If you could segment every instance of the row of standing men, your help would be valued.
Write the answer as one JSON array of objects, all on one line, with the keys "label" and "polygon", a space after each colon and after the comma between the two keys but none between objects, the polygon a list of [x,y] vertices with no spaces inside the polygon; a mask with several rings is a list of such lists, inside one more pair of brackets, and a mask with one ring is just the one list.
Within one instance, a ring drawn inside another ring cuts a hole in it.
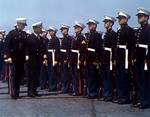
[{"label": "row of standing men", "polygon": [[140,27],[133,29],[127,24],[131,16],[124,12],[119,12],[117,17],[120,27],[116,33],[112,28],[116,20],[115,18],[106,15],[103,20],[106,31],[102,37],[102,34],[96,31],[97,26],[99,22],[93,19],[89,19],[87,24],[90,31],[83,35],[82,32],[85,27],[83,23],[76,22],[74,26],[75,36],[71,37],[68,33],[70,27],[66,25],[62,25],[60,29],[63,37],[59,39],[56,35],[58,29],[51,27],[48,29],[51,39],[46,38],[47,32],[42,30],[42,23],[38,22],[32,25],[33,29],[33,34],[28,34],[23,30],[27,24],[25,18],[18,18],[16,28],[9,32],[6,38],[6,42],[5,57],[4,61],[10,65],[10,71],[11,71],[9,80],[9,93],[13,99],[19,98],[20,85],[24,71],[24,64],[27,64],[28,84],[28,96],[32,97],[39,96],[36,88],[40,85],[43,90],[48,82],[49,87],[49,91],[61,91],[61,93],[71,93],[74,95],[84,95],[91,99],[100,97],[102,92],[105,101],[115,101],[120,104],[128,104],[132,101],[135,107],[146,108],[150,106],[150,25],[147,23],[150,15],[149,11],[142,8],[138,10],[137,16]]}]

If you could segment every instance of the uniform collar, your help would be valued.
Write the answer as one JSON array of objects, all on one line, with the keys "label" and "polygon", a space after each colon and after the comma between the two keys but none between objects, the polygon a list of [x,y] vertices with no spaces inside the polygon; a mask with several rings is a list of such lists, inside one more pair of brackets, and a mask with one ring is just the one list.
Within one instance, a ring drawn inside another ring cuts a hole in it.
[{"label": "uniform collar", "polygon": [[16,31],[21,32],[24,30],[18,30],[20,29],[16,28],[15,27]]},{"label": "uniform collar", "polygon": [[37,37],[40,36],[34,32],[33,34]]},{"label": "uniform collar", "polygon": [[64,38],[68,37],[70,35],[66,34],[68,35],[63,35]]},{"label": "uniform collar", "polygon": [[143,28],[149,25],[147,21],[146,23],[142,24],[141,25],[142,29]]},{"label": "uniform collar", "polygon": [[98,31],[94,30],[90,30],[90,33],[96,33]]},{"label": "uniform collar", "polygon": [[113,31],[112,27],[111,29],[107,30],[107,32],[112,32]]},{"label": "uniform collar", "polygon": [[52,36],[51,39],[55,39],[56,38],[56,34],[55,36]]},{"label": "uniform collar", "polygon": [[124,24],[120,26],[122,27],[120,28],[124,28],[128,26],[128,24]]},{"label": "uniform collar", "polygon": [[80,33],[75,35],[77,36],[76,37],[80,36],[82,34]]}]

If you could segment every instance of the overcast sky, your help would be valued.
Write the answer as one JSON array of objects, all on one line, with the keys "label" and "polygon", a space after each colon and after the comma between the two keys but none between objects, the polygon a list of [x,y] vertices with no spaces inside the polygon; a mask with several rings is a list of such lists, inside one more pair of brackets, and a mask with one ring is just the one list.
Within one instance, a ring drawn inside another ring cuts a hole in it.
[{"label": "overcast sky", "polygon": [[[137,11],[136,9],[139,7],[143,7],[149,10],[150,10],[150,0],[0,0],[0,29],[4,29],[8,31],[12,29],[12,28],[15,23],[15,19],[18,17],[24,17],[28,19],[28,27],[25,29],[31,29],[32,22],[33,23],[38,21],[42,21],[44,23],[44,27],[47,28],[52,25],[52,26],[56,26],[58,29],[62,23],[68,24],[68,25],[72,26],[74,25],[74,21],[79,21],[85,23],[86,23],[88,18],[94,18],[100,22],[97,29],[103,31],[103,24],[102,20],[104,15],[108,15],[116,17],[118,11],[122,10],[125,11],[131,15],[131,19],[128,23],[133,27],[137,26],[137,20],[135,15]],[[118,27],[117,22],[114,27],[115,29]],[[70,32],[72,33],[72,32],[73,27]]]}]

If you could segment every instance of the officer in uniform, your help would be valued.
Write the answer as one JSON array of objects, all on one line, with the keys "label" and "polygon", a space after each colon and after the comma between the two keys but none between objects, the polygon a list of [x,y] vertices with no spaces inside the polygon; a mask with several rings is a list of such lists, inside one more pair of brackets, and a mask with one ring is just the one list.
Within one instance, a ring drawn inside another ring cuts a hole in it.
[{"label": "officer in uniform", "polygon": [[[45,56],[43,56],[44,58],[43,65],[42,63],[40,74],[40,88],[42,89],[46,89],[47,87],[48,82],[47,84],[48,80],[48,69],[47,56],[47,52]],[[42,28],[42,33],[40,34],[43,39],[43,42],[46,47],[46,50],[48,48],[48,44],[49,40],[47,36],[48,35],[48,31],[46,31],[46,30]]]},{"label": "officer in uniform", "polygon": [[126,104],[130,103],[130,84],[128,76],[128,69],[129,71],[128,65],[128,61],[132,60],[131,59],[132,53],[133,42],[134,38],[134,30],[130,27],[129,27],[127,23],[130,18],[130,17],[127,13],[123,12],[118,12],[118,20],[120,27],[117,32],[117,45],[116,60],[116,64],[117,72],[116,70],[117,82],[117,91],[119,99],[118,98],[118,103],[121,104]]},{"label": "officer in uniform", "polygon": [[4,69],[4,57],[5,43],[5,31],[4,30],[0,30],[0,80],[4,80],[4,71],[3,73]]},{"label": "officer in uniform", "polygon": [[93,19],[89,19],[87,24],[89,29],[89,31],[90,32],[86,33],[86,38],[88,42],[88,45],[86,59],[87,75],[87,80],[88,94],[88,98],[96,98],[98,97],[99,89],[99,78],[100,80],[98,72],[99,70],[99,60],[101,52],[102,46],[102,40],[101,35],[100,33],[96,31],[97,25],[98,23],[99,25],[99,22]]},{"label": "officer in uniform", "polygon": [[61,47],[60,51],[61,57],[61,73],[62,89],[62,93],[68,93],[70,84],[70,68],[71,52],[71,46],[73,38],[68,34],[69,29],[70,27],[66,25],[61,25],[61,28],[60,29],[63,37],[61,39],[61,44],[60,49]]},{"label": "officer in uniform", "polygon": [[112,96],[113,92],[111,91],[113,91],[112,86],[112,70],[113,64],[115,60],[114,60],[116,45],[117,40],[117,36],[116,32],[112,29],[112,25],[113,27],[114,23],[116,20],[115,18],[109,16],[105,16],[103,22],[104,22],[104,26],[106,30],[105,34],[104,35],[103,44],[102,61],[102,76],[104,88],[104,101],[112,101]]},{"label": "officer in uniform", "polygon": [[[51,38],[48,43],[48,50],[51,50],[49,51],[51,52],[48,51],[48,73],[49,71],[48,75],[49,87],[49,91],[57,91],[57,86],[60,73],[59,75],[59,69],[60,53],[60,43],[59,39],[56,34],[58,30],[57,29],[53,27],[49,27],[49,29],[48,30],[51,37]],[[54,55],[54,59],[53,61],[53,57]],[[54,53],[54,54],[52,53],[53,51]]]},{"label": "officer in uniform", "polygon": [[39,81],[41,65],[42,65],[44,55],[46,54],[46,47],[44,43],[43,42],[44,39],[39,35],[42,33],[42,22],[38,22],[32,25],[33,29],[33,33],[29,36],[28,35],[28,39],[27,46],[28,46],[27,50],[28,56],[27,54],[26,58],[28,61],[29,78],[28,81],[28,96],[31,97],[39,96],[37,92],[37,88]]},{"label": "officer in uniform", "polygon": [[138,17],[138,22],[140,25],[136,33],[135,44],[135,58],[134,63],[135,61],[136,77],[138,89],[138,98],[139,102],[138,107],[142,109],[145,108],[150,107],[150,90],[149,85],[150,87],[150,82],[149,80],[150,76],[148,76],[148,72],[150,71],[150,63],[149,65],[150,59],[150,40],[150,25],[148,24],[148,20],[150,15],[150,11],[147,10],[142,8],[139,8],[136,16]]},{"label": "officer in uniform", "polygon": [[[85,38],[82,34],[82,32],[85,27],[85,25],[81,23],[77,22],[75,22],[74,29],[75,33],[75,37],[72,43],[72,49],[73,52],[72,52],[71,63],[71,69],[72,79],[73,91],[73,95],[78,95],[79,93],[79,88],[80,88],[82,87],[83,88],[81,85],[81,82],[78,81],[80,80],[80,81],[82,80],[83,81],[82,75],[80,74],[84,74],[80,71],[82,71],[85,59],[86,47],[86,42]],[[80,86],[81,87],[79,87],[79,82],[80,84]],[[77,50],[75,51],[73,51],[73,50]],[[83,83],[82,85],[85,85]]]},{"label": "officer in uniform", "polygon": [[25,61],[26,49],[27,45],[26,44],[27,36],[25,31],[23,31],[23,30],[27,24],[26,23],[26,19],[24,18],[17,18],[16,21],[17,21],[17,25],[16,29],[14,29],[8,33],[7,37],[6,38],[7,41],[6,46],[6,50],[7,60],[4,61],[7,61],[11,66],[11,76],[9,80],[9,92],[12,98],[15,99],[19,98],[19,94],[20,86],[24,71],[24,65]]}]

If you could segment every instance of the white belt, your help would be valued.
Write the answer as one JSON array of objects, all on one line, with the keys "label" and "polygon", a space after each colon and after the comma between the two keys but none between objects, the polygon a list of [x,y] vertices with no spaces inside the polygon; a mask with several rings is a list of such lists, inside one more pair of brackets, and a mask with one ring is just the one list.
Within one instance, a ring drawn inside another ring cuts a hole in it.
[{"label": "white belt", "polygon": [[60,49],[60,52],[66,53],[67,52],[66,49]]},{"label": "white belt", "polygon": [[52,53],[52,65],[55,66],[55,50],[53,49],[48,49],[48,52]]},{"label": "white belt", "polygon": [[88,51],[95,52],[95,49],[91,48],[87,48]]},{"label": "white belt", "polygon": [[110,70],[112,70],[112,49],[107,47],[103,47],[105,48],[103,49],[110,52]]},{"label": "white belt", "polygon": [[125,50],[125,69],[128,69],[128,50],[126,45],[118,45],[117,47]]},{"label": "white belt", "polygon": [[[146,49],[146,56],[148,53],[148,45],[142,44],[136,44],[136,48],[137,47]],[[149,70],[148,69],[147,63],[145,63],[144,68],[145,71]]]},{"label": "white belt", "polygon": [[80,67],[80,64],[79,66],[80,59],[79,61],[80,54],[79,50],[76,50],[72,49],[71,52],[76,53],[78,56],[77,69],[81,68]]}]

